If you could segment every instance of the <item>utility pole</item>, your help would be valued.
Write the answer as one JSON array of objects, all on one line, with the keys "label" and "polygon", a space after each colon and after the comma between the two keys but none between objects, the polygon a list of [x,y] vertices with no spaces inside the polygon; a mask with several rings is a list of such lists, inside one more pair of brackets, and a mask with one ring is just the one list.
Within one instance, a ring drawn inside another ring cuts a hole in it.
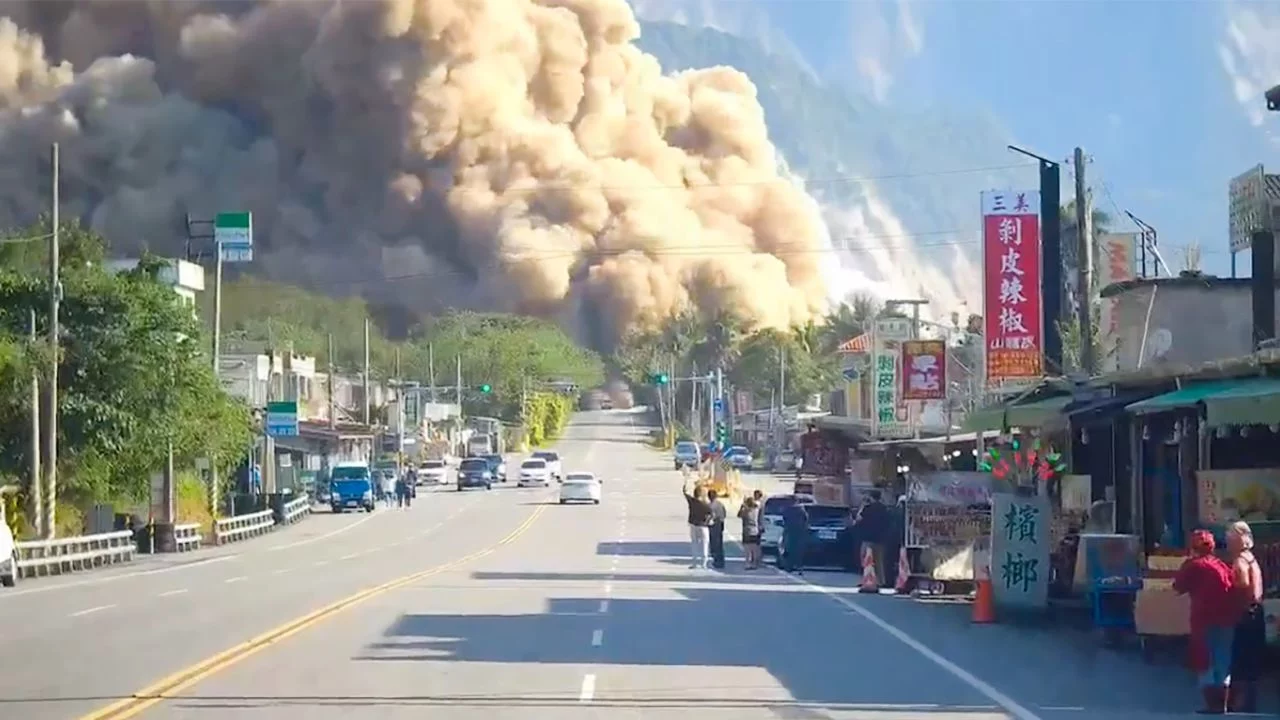
[{"label": "utility pole", "polygon": [[403,474],[402,460],[404,448],[404,425],[406,420],[404,384],[401,375],[400,347],[395,347],[394,352],[395,380],[396,391],[397,433],[397,478]]},{"label": "utility pole", "polygon": [[[221,248],[212,229],[198,236],[193,230],[194,225],[213,226],[216,221],[194,221],[188,213],[185,218],[186,232],[186,246],[185,259],[189,262],[198,261],[198,255],[192,253],[191,245],[193,240],[213,240],[215,268],[211,358],[212,367],[215,378],[220,378],[220,370],[223,259]],[[209,472],[207,496],[208,510],[211,516],[215,519],[219,517],[220,492],[219,465],[218,459],[211,454],[209,458]]]},{"label": "utility pole", "polygon": [[462,371],[461,356],[459,353],[456,357],[456,364],[455,385],[456,399],[459,406],[459,415],[461,418],[462,410],[462,401],[463,397],[462,388]]},{"label": "utility pole", "polygon": [[782,439],[785,435],[785,423],[783,419],[785,415],[786,397],[786,374],[787,356],[785,346],[779,346],[779,385],[777,394],[778,400],[776,423],[771,416],[771,431],[770,442],[775,444],[780,448]]},{"label": "utility pole", "polygon": [[58,456],[58,369],[60,358],[60,304],[62,289],[60,278],[60,177],[60,153],[58,143],[53,143],[52,148],[52,230],[50,240],[49,332],[49,337],[52,359],[49,370],[47,419],[45,437],[47,454],[45,460],[47,478],[42,532],[45,539],[52,539],[56,534],[57,470]]},{"label": "utility pole", "polygon": [[370,426],[371,422],[370,371],[370,322],[367,316],[364,321],[363,342],[363,371],[362,375],[363,395],[363,422],[366,427]]},{"label": "utility pole", "polygon": [[1056,372],[1062,371],[1063,363],[1060,321],[1065,320],[1063,299],[1065,286],[1062,279],[1063,265],[1062,259],[1060,169],[1059,163],[1017,146],[1009,145],[1007,149],[1038,161],[1039,167],[1040,214],[1041,230],[1041,276],[1044,328],[1044,355],[1047,367]]},{"label": "utility pole", "polygon": [[[36,363],[32,363],[30,399],[31,407],[31,432],[29,453],[30,477],[28,488],[29,496],[28,515],[31,519],[37,536],[44,537],[43,526],[44,513],[40,456],[41,452],[39,371]],[[29,342],[33,349],[37,341],[36,316],[34,307],[29,312]]]},{"label": "utility pole", "polygon": [[332,332],[327,335],[327,366],[328,404],[328,420],[330,430],[336,430],[336,389],[335,382],[334,345]]},{"label": "utility pole", "polygon": [[1077,306],[1080,347],[1079,353],[1081,369],[1088,377],[1092,377],[1095,369],[1093,349],[1093,333],[1091,312],[1093,255],[1093,242],[1089,204],[1087,199],[1085,166],[1086,160],[1083,149],[1077,146],[1074,151],[1075,185],[1075,207],[1078,245],[1077,258],[1078,288],[1079,296]]},{"label": "utility pole", "polygon": [[429,368],[428,368],[430,388],[430,400],[433,405],[437,402],[436,379],[434,369],[434,352],[433,343],[428,343],[428,358]]}]

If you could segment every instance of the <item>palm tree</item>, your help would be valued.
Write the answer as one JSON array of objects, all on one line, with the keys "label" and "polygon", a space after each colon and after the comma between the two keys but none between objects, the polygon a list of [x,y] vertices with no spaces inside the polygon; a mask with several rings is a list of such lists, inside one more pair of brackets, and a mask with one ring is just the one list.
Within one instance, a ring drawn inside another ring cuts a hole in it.
[{"label": "palm tree", "polygon": [[874,318],[879,314],[881,307],[873,296],[863,293],[852,295],[829,312],[821,332],[821,346],[831,353],[843,342],[869,331]]}]

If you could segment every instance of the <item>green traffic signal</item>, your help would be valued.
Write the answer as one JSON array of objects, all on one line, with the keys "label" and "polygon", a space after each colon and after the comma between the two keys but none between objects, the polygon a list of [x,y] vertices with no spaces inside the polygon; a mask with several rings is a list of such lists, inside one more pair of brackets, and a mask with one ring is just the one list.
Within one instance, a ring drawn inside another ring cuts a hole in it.
[{"label": "green traffic signal", "polygon": [[490,384],[483,384],[479,386],[479,392],[486,394],[490,393],[492,389]]},{"label": "green traffic signal", "polygon": [[658,385],[660,386],[668,384],[669,378],[666,373],[653,373],[648,376],[649,384]]}]

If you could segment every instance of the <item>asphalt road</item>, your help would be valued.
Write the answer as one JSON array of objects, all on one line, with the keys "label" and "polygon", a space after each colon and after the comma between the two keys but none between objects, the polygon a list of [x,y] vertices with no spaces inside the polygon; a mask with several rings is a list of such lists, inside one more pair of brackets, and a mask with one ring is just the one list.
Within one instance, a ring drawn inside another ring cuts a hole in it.
[{"label": "asphalt road", "polygon": [[[770,571],[744,572],[733,558],[727,571],[689,570],[680,478],[667,457],[642,446],[632,414],[580,414],[561,445],[566,470],[590,469],[606,480],[602,505],[559,506],[553,489],[442,492],[421,496],[413,509],[366,516],[316,517],[294,530],[146,574],[35,585],[0,600],[5,650],[0,655],[0,717],[25,719],[134,717],[174,719],[477,718],[555,720],[562,718],[688,718],[869,720],[1076,720],[1191,717],[1195,691],[1187,674],[1171,666],[1145,666],[1132,654],[1104,650],[1087,634],[999,625],[972,626],[964,606],[852,594],[856,576],[810,572],[801,580]],[[115,714],[88,714],[114,703]]]}]

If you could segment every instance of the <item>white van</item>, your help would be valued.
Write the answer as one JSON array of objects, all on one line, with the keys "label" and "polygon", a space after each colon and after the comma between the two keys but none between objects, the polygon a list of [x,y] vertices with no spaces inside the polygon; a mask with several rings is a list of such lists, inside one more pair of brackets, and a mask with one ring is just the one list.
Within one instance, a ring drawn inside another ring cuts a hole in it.
[{"label": "white van", "polygon": [[18,554],[14,537],[4,516],[4,506],[0,502],[0,585],[7,587],[14,587],[19,577],[18,563]]}]

